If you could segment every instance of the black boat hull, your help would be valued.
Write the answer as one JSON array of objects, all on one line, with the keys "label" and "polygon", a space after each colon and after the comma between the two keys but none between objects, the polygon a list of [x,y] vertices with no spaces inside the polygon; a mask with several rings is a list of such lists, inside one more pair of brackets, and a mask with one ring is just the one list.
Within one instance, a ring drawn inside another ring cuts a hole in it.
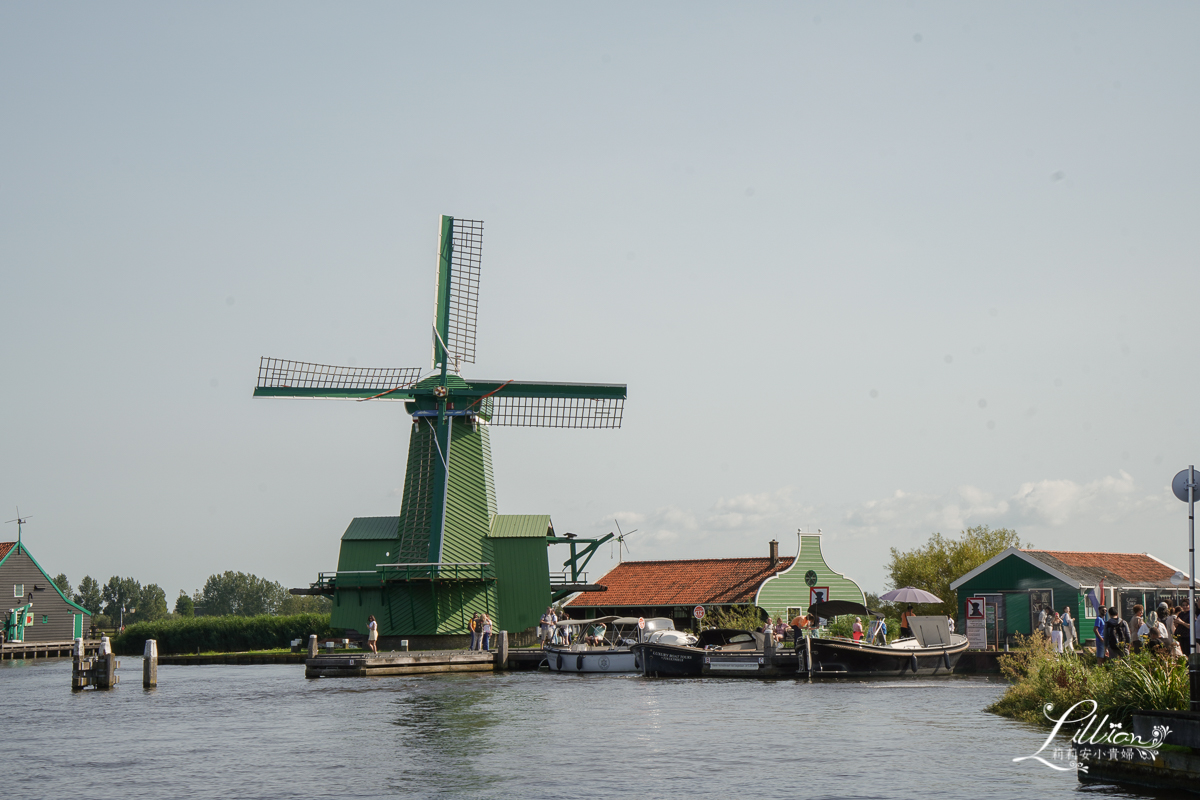
[{"label": "black boat hull", "polygon": [[[961,641],[945,646],[906,649],[868,645],[841,639],[812,639],[810,643],[812,658],[812,673],[814,677],[900,677],[949,675],[969,645],[963,636]],[[802,664],[802,671],[807,672],[807,664]]]},{"label": "black boat hull", "polygon": [[[893,678],[943,676],[951,674],[968,644],[963,636],[961,640],[945,646],[906,649],[867,645],[840,639],[811,639],[812,667],[811,675],[815,678],[852,678],[875,677]],[[637,667],[644,675],[654,677],[697,677],[704,676],[773,678],[807,676],[809,672],[805,650],[778,650],[768,654],[760,650],[729,651],[660,644],[639,644],[633,646]]]}]

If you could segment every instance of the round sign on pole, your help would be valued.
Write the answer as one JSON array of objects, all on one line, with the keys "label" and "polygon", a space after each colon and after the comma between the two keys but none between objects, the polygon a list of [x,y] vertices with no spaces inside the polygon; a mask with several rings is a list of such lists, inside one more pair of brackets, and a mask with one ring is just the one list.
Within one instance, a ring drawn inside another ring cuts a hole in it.
[{"label": "round sign on pole", "polygon": [[638,621],[638,625],[639,629],[645,629],[646,623],[644,618],[643,617],[639,617]]},{"label": "round sign on pole", "polygon": [[693,608],[693,614],[696,619],[702,619],[705,615],[705,610],[703,606],[698,605]]},{"label": "round sign on pole", "polygon": [[[1188,493],[1189,473],[1190,469],[1183,469],[1174,476],[1172,483],[1172,489],[1175,496],[1183,502],[1188,502],[1189,498]],[[1198,490],[1196,499],[1200,501],[1200,490]]]}]

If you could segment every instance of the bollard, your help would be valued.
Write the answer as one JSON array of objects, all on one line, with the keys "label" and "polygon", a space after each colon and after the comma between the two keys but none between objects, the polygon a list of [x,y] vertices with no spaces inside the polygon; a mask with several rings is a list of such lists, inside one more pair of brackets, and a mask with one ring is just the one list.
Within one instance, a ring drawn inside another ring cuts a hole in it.
[{"label": "bollard", "polygon": [[506,669],[509,649],[508,633],[505,629],[499,632],[496,660],[496,667],[499,669]]},{"label": "bollard", "polygon": [[314,634],[309,636],[308,643],[308,658],[316,658],[318,650],[317,636]]},{"label": "bollard", "polygon": [[399,651],[403,652],[407,652],[409,648],[409,642],[406,638],[400,641],[399,647]]},{"label": "bollard", "polygon": [[1194,652],[1189,655],[1189,677],[1190,699],[1190,710],[1193,712],[1200,710],[1200,654]]},{"label": "bollard", "polygon": [[143,684],[144,688],[154,688],[157,684],[157,673],[158,659],[157,642],[153,639],[145,641],[143,667]]}]

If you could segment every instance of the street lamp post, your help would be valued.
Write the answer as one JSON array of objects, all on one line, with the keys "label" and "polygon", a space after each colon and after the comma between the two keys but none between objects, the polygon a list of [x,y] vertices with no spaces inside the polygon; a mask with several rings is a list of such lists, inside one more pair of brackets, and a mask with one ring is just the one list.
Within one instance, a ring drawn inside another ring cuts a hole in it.
[{"label": "street lamp post", "polygon": [[1194,465],[1189,465],[1188,469],[1179,471],[1173,480],[1172,485],[1173,492],[1179,499],[1188,503],[1189,533],[1189,580],[1188,603],[1190,650],[1188,663],[1189,673],[1190,703],[1189,707],[1192,712],[1200,712],[1200,655],[1196,651],[1196,621],[1194,508],[1198,490]]}]

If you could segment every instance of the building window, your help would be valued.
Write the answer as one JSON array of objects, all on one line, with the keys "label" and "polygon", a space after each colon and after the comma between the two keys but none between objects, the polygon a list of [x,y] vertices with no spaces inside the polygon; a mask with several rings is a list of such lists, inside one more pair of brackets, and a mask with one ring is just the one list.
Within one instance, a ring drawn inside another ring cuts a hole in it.
[{"label": "building window", "polygon": [[42,624],[48,624],[49,622],[49,617],[47,614],[43,614],[42,617]]},{"label": "building window", "polygon": [[14,597],[20,598],[24,596],[24,588],[23,584],[15,584],[14,587]]}]

